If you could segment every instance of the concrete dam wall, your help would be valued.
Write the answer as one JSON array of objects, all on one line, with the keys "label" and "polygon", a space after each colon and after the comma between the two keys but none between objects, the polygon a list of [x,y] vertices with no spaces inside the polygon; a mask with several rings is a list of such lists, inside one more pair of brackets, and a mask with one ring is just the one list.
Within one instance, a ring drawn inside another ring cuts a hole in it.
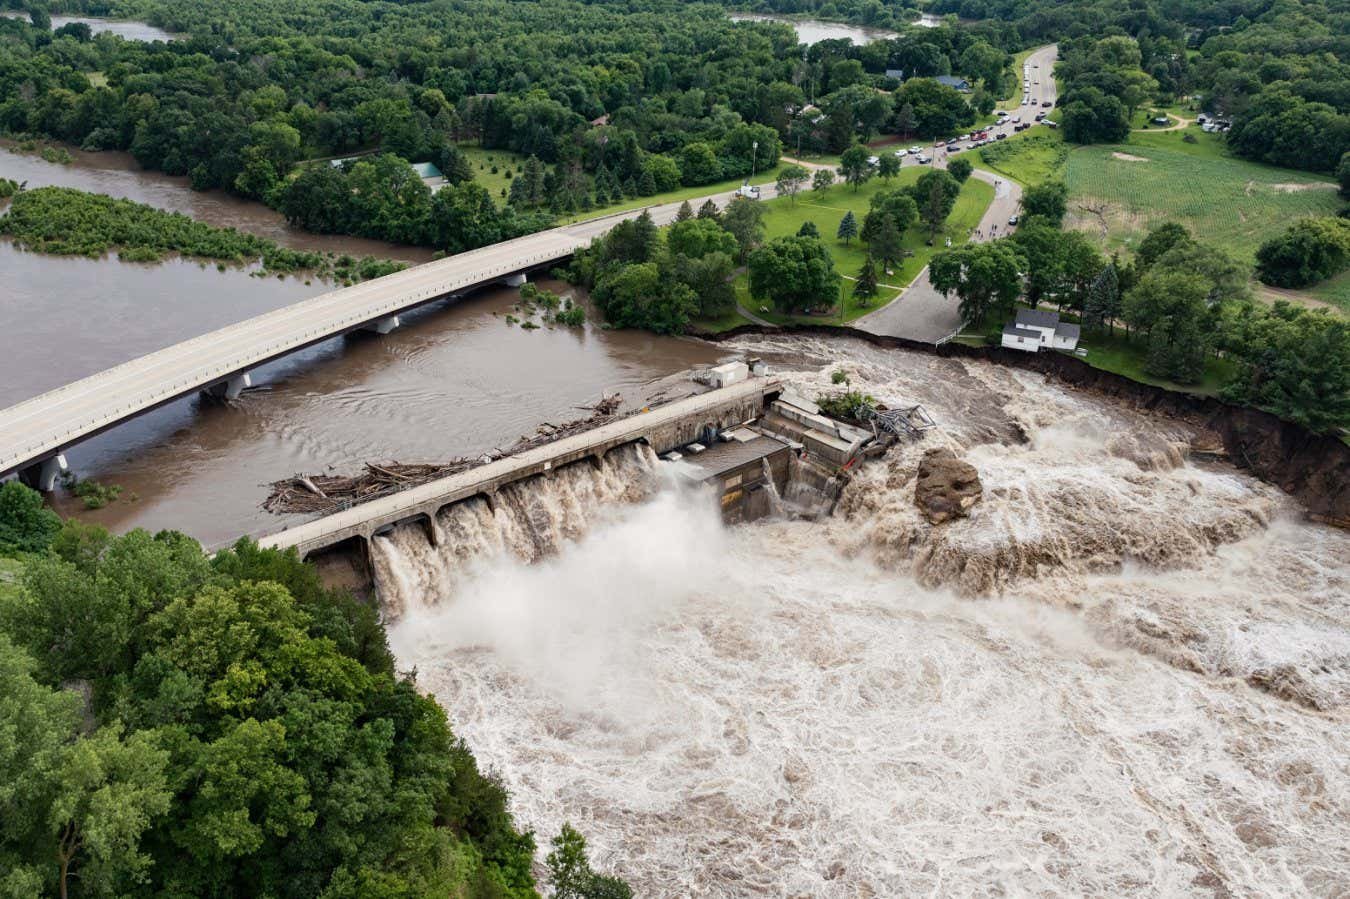
[{"label": "concrete dam wall", "polygon": [[[775,380],[758,377],[629,416],[610,424],[326,516],[263,538],[260,545],[284,549],[291,548],[316,563],[326,583],[367,595],[377,586],[388,610],[396,615],[411,597],[433,593],[449,571],[479,553],[509,550],[528,562],[555,550],[559,542],[582,533],[600,505],[639,500],[655,489],[658,456],[760,417],[781,389]],[[764,478],[772,478],[772,469],[763,465]]]}]

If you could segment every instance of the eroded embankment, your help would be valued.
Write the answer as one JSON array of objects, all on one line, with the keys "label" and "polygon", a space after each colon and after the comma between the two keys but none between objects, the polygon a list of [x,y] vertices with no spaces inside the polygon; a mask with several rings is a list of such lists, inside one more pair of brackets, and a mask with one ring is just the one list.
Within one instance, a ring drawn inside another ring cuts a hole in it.
[{"label": "eroded embankment", "polygon": [[877,347],[922,352],[948,358],[973,359],[1040,372],[1072,387],[1107,396],[1139,409],[1179,418],[1213,433],[1232,463],[1299,499],[1314,520],[1350,529],[1350,447],[1335,437],[1316,434],[1264,411],[1138,382],[1117,374],[1092,367],[1080,359],[1058,353],[1028,353],[995,347],[974,347],[953,342],[939,346],[906,339],[878,335],[848,327],[804,325],[776,328],[748,325],[718,334],[699,334],[701,338],[716,342],[754,334],[776,335],[791,334],[857,339]]}]

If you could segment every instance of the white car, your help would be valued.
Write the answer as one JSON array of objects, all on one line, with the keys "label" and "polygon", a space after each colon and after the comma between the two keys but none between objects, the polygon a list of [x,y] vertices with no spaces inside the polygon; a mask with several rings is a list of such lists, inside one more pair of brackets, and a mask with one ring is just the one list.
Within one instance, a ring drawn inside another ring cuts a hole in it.
[{"label": "white car", "polygon": [[912,155],[918,156],[922,154],[922,147],[914,146],[909,148],[908,152]]},{"label": "white car", "polygon": [[907,155],[909,151],[903,148],[894,151],[894,155],[897,157],[903,157]]},{"label": "white car", "polygon": [[867,161],[869,166],[875,167],[879,165],[879,157],[875,156],[870,156]]}]

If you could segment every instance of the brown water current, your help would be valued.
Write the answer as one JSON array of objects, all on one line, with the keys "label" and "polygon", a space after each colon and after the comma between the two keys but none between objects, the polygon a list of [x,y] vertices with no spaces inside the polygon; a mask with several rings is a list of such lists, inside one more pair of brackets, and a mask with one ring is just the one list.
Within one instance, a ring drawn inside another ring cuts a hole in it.
[{"label": "brown water current", "polygon": [[[726,347],[783,361],[780,374],[808,396],[831,388],[830,372],[843,367],[855,386],[888,401],[923,402],[941,426],[925,440],[860,469],[829,521],[770,520],[726,530],[708,497],[668,487],[638,501],[570,483],[537,485],[534,517],[462,510],[475,535],[435,551],[421,533],[396,534],[376,548],[382,591],[396,591],[402,615],[391,634],[401,663],[438,696],[481,762],[505,778],[519,820],[548,837],[568,820],[585,832],[599,864],[628,876],[641,896],[1345,896],[1350,862],[1350,534],[1303,522],[1293,500],[1226,465],[1189,459],[1190,426],[1067,392],[1037,375],[978,363],[885,351],[851,341],[752,338]],[[985,496],[965,520],[929,526],[913,505],[913,476],[923,448],[945,444],[979,469]],[[560,535],[545,555],[512,551],[535,527]],[[468,542],[481,549],[459,557],[451,547]]]},{"label": "brown water current", "polygon": [[14,142],[0,140],[0,177],[24,183],[30,188],[45,186],[67,187],[129,200],[180,213],[218,227],[229,227],[261,236],[293,249],[394,259],[414,263],[430,261],[434,255],[429,249],[338,235],[318,235],[288,225],[280,213],[264,205],[219,191],[193,191],[187,178],[143,170],[128,152],[90,152],[67,146],[74,160],[69,164],[51,163],[34,154],[10,152]]}]

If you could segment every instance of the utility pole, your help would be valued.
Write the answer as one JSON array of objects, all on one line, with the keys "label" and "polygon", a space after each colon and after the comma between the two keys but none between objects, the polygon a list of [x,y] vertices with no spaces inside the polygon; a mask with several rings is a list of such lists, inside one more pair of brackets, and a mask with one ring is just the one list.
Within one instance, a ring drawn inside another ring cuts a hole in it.
[{"label": "utility pole", "polygon": [[752,164],[751,181],[754,178],[757,164],[757,156],[758,140],[752,142]]}]

